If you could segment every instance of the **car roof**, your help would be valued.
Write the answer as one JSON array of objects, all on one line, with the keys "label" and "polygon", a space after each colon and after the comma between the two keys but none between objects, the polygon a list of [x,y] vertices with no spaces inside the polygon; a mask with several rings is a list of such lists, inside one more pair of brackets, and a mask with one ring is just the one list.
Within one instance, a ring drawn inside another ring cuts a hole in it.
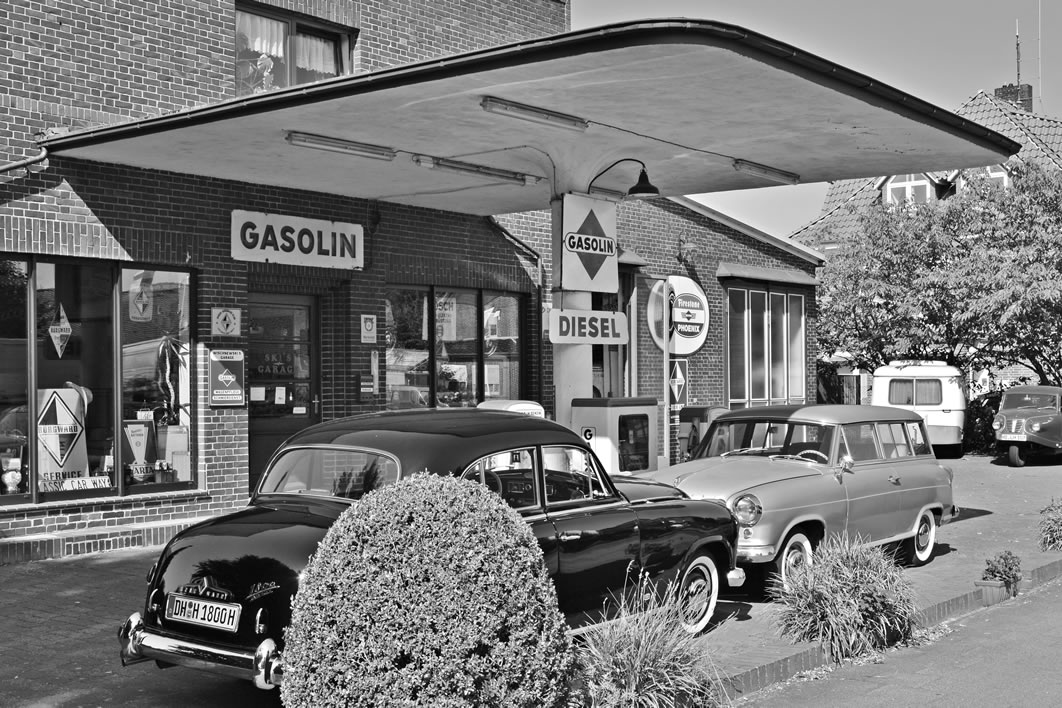
[{"label": "car roof", "polygon": [[404,474],[426,469],[438,473],[463,471],[465,466],[484,455],[506,449],[546,444],[576,445],[588,449],[580,436],[568,428],[548,419],[496,410],[469,408],[428,408],[363,414],[334,420],[309,427],[290,437],[281,447],[334,445],[381,450],[398,458]]},{"label": "car roof", "polygon": [[886,421],[921,421],[922,417],[914,411],[888,406],[845,404],[815,404],[813,405],[779,405],[748,408],[726,412],[715,419],[719,422],[768,418],[778,420],[789,420],[829,424],[841,424]]},{"label": "car roof", "polygon": [[1058,395],[1062,392],[1062,387],[1046,385],[1018,385],[1003,390],[1002,394],[1006,395],[1011,393],[1028,394],[1035,394],[1040,393]]}]

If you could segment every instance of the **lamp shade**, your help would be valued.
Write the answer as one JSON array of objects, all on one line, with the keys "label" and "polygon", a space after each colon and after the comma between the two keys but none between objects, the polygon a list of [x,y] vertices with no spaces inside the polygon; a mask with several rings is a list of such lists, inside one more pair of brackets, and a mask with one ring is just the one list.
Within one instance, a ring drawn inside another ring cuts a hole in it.
[{"label": "lamp shade", "polygon": [[627,196],[634,198],[647,198],[659,196],[660,192],[649,180],[646,169],[642,168],[640,172],[639,177],[635,185],[628,191]]}]

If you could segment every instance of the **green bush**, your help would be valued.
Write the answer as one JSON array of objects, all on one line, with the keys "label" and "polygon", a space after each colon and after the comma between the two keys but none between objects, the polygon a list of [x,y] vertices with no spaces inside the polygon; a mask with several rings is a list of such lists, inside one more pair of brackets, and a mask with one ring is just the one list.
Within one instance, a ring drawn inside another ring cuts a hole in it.
[{"label": "green bush", "polygon": [[572,644],[537,542],[529,526],[495,494],[478,484],[449,477],[421,474],[375,491],[344,512],[328,532],[306,570],[293,603],[293,619],[286,633],[284,680],[280,691],[285,706],[548,706],[564,705],[575,665]]},{"label": "green bush", "polygon": [[1020,558],[1010,550],[1003,550],[993,558],[986,560],[986,566],[982,574],[982,580],[996,580],[1004,582],[1007,587],[1011,587],[1022,579]]},{"label": "green bush", "polygon": [[818,546],[811,564],[795,568],[783,586],[777,577],[771,580],[770,593],[778,604],[774,621],[781,634],[797,641],[817,641],[832,661],[839,662],[886,646],[891,643],[910,639],[914,631],[913,619],[916,612],[913,588],[892,557],[879,547],[869,546],[844,534],[829,537]]},{"label": "green bush", "polygon": [[584,702],[596,708],[676,708],[682,706],[710,707],[729,704],[713,662],[702,640],[683,629],[680,608],[673,593],[658,594],[652,582],[643,575],[636,590],[617,598],[611,621],[593,626],[581,636],[582,641],[577,651]]},{"label": "green bush", "polygon": [[1062,550],[1062,501],[1056,501],[1053,497],[1051,503],[1040,511],[1041,515],[1039,523],[1039,547],[1041,551]]}]

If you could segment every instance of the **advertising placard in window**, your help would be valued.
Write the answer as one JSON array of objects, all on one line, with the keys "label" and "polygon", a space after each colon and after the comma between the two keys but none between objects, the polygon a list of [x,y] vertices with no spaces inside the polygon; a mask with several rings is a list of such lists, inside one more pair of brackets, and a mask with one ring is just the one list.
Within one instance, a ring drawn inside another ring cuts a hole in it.
[{"label": "advertising placard in window", "polygon": [[241,407],[246,405],[244,384],[245,380],[245,353],[241,350],[210,350],[209,358],[210,406],[215,407]]}]

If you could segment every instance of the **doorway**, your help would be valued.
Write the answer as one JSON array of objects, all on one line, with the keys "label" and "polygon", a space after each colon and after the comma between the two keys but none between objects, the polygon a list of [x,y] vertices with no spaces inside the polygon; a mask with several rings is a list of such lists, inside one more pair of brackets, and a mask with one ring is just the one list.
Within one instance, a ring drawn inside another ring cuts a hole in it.
[{"label": "doorway", "polygon": [[314,297],[253,293],[249,296],[249,348],[247,373],[249,396],[249,492],[253,491],[271,455],[286,438],[320,420],[320,405],[317,313]]}]

